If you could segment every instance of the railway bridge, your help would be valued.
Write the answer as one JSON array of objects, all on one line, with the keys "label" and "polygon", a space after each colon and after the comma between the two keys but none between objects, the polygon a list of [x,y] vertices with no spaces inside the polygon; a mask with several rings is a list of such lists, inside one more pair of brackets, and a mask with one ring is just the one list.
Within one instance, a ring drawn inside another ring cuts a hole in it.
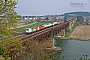
[{"label": "railway bridge", "polygon": [[[52,38],[57,35],[61,36],[59,35],[63,36],[62,35],[64,36],[65,34],[65,30],[66,32],[69,28],[70,24],[70,22],[66,21],[68,22],[62,23],[64,24],[57,25],[47,28],[44,29],[34,33],[30,34],[24,34],[17,36],[17,37],[21,39],[24,46],[26,46],[26,48],[22,51],[18,52],[14,51],[16,52],[13,51],[13,53],[11,53],[12,60],[17,59],[21,57],[22,59],[19,60],[25,60],[23,59],[28,56],[27,55],[26,53],[29,51],[30,51],[31,46],[30,48],[31,44],[30,45],[31,42],[29,41],[33,40],[38,41],[38,42],[47,40],[52,37]],[[24,57],[23,58],[23,56],[24,56]]]}]

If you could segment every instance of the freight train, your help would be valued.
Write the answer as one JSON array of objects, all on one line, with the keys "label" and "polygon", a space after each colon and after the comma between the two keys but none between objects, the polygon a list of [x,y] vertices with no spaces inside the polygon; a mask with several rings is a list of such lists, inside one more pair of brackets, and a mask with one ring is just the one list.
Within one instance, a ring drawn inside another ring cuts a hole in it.
[{"label": "freight train", "polygon": [[60,24],[61,24],[65,22],[53,22],[51,25],[51,23],[38,26],[34,28],[30,27],[31,28],[26,28],[26,29],[25,33],[28,34],[36,32],[46,28]]}]

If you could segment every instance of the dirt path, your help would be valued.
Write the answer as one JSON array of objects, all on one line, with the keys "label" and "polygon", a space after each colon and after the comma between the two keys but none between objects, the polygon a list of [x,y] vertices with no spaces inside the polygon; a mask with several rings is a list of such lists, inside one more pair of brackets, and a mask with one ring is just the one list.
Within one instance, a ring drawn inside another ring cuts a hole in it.
[{"label": "dirt path", "polygon": [[69,37],[77,39],[90,39],[90,26],[78,26],[78,28],[77,26],[73,32]]}]

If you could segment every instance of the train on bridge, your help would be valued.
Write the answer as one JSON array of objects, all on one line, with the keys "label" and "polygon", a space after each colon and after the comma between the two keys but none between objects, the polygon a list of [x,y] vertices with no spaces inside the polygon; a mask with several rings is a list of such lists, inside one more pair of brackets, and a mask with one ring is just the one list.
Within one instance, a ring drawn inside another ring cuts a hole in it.
[{"label": "train on bridge", "polygon": [[28,34],[36,32],[46,28],[50,28],[49,27],[61,24],[65,23],[63,22],[65,21],[61,22],[55,22],[51,23],[38,26],[34,28],[30,27],[31,28],[26,28],[26,29],[25,33]]}]

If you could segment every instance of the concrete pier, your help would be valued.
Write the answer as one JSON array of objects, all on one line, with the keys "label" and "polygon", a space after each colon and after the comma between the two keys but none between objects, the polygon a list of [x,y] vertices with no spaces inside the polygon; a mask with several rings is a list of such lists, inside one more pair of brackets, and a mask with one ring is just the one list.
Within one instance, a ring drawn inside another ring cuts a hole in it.
[{"label": "concrete pier", "polygon": [[61,50],[61,47],[50,47],[52,48],[47,48],[47,50],[50,50],[54,52],[61,52],[62,48]]}]

